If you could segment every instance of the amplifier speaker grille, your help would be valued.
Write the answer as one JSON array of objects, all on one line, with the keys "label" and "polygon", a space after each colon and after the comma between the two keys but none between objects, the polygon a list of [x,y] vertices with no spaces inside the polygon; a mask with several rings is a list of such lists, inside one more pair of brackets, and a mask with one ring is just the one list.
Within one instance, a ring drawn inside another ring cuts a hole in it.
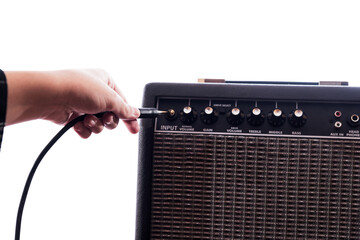
[{"label": "amplifier speaker grille", "polygon": [[151,229],[151,239],[360,239],[360,141],[312,138],[293,138],[204,134],[192,134],[154,133]]}]

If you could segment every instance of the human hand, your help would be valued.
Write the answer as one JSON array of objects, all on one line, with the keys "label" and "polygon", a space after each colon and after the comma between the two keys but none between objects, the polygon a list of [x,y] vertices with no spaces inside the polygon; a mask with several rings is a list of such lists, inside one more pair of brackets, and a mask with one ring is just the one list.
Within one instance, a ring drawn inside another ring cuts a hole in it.
[{"label": "human hand", "polygon": [[[123,119],[125,124],[131,133],[136,133],[140,130],[136,119],[140,114],[138,109],[130,106],[127,102],[124,96],[110,76],[105,71],[97,69],[91,69],[89,70],[67,70],[43,72],[5,72],[8,84],[8,103],[6,121],[7,125],[34,119],[46,119],[60,124],[64,124],[80,115],[88,114],[82,122],[77,123],[74,127],[75,131],[83,138],[87,138],[93,133],[98,133],[102,131],[104,127],[113,129],[118,125],[119,119]],[[107,112],[100,120],[92,115],[101,112]]]}]

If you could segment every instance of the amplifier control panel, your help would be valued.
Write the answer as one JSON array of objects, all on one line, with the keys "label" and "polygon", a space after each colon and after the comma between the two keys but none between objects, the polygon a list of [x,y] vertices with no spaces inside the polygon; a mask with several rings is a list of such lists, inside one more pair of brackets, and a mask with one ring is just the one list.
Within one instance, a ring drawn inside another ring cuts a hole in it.
[{"label": "amplifier control panel", "polygon": [[155,126],[155,132],[179,132],[213,134],[267,135],[302,137],[353,138],[360,139],[360,105],[353,103],[313,102],[308,102],[261,100],[214,99],[164,98],[159,98],[157,101],[157,109],[168,111],[167,115],[160,116],[156,119]]}]

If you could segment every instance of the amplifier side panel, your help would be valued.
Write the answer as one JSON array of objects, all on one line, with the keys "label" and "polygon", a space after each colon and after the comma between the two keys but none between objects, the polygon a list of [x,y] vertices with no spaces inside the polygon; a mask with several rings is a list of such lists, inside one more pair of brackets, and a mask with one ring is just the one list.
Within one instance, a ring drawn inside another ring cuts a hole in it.
[{"label": "amplifier side panel", "polygon": [[[140,240],[145,240],[150,238],[151,203],[152,174],[153,150],[154,127],[155,121],[152,119],[143,119],[140,123],[139,142],[138,163],[137,186],[137,196],[136,219],[135,239]],[[157,94],[155,90],[148,86],[144,90],[143,104],[141,105],[144,107],[156,107]],[[158,90],[160,88],[155,88]]]}]

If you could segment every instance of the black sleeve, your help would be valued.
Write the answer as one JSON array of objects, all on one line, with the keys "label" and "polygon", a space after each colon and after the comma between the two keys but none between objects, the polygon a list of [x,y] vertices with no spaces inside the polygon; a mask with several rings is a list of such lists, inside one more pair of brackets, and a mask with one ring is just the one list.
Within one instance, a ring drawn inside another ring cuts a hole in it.
[{"label": "black sleeve", "polygon": [[3,132],[5,124],[6,111],[7,103],[7,86],[6,77],[3,71],[0,68],[0,148],[1,150],[1,145]]}]

